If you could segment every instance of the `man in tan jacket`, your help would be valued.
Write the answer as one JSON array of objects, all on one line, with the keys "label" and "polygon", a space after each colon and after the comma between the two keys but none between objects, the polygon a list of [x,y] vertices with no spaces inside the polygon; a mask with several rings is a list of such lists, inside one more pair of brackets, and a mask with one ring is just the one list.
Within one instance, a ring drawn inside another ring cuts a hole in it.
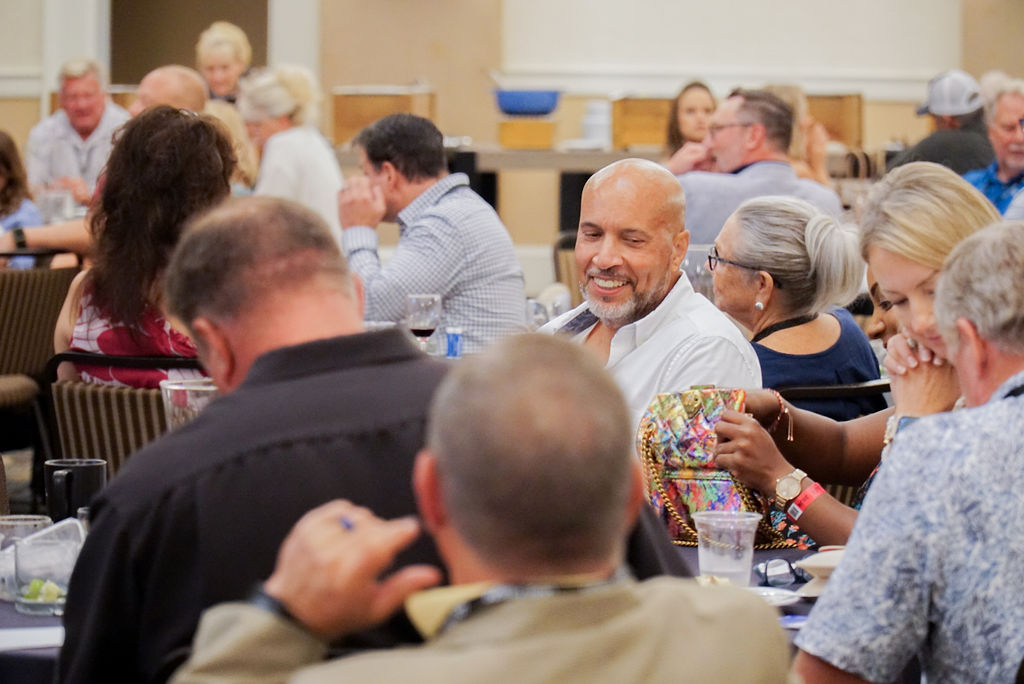
[{"label": "man in tan jacket", "polygon": [[[190,658],[174,682],[368,681],[579,682],[785,682],[789,655],[775,612],[754,595],[733,587],[700,587],[691,581],[665,577],[638,583],[621,570],[626,536],[644,502],[638,464],[632,453],[629,412],[613,380],[586,350],[557,338],[531,335],[506,339],[479,356],[460,363],[440,387],[433,401],[426,448],[418,454],[413,482],[423,525],[433,536],[448,569],[452,587],[426,589],[440,581],[438,569],[415,565],[382,577],[395,554],[418,535],[418,522],[410,518],[384,521],[346,501],[333,501],[306,514],[282,545],[275,571],[248,603],[221,604],[205,612]],[[323,662],[329,640],[382,621],[404,602],[411,619],[427,640],[423,646],[371,652]]]}]

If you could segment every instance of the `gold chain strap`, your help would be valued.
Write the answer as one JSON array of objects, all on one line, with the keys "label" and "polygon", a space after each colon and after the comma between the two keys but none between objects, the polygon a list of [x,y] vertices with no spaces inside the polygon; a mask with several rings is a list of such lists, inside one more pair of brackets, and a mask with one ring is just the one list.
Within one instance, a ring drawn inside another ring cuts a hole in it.
[{"label": "gold chain strap", "polygon": [[[684,518],[676,510],[664,487],[658,462],[654,456],[652,444],[654,440],[655,426],[649,422],[644,432],[641,450],[642,456],[653,484],[662,498],[663,503],[670,516],[679,526],[680,532],[689,538],[685,540],[674,539],[673,542],[678,545],[697,546],[697,533]],[[648,487],[648,500],[652,502]]]},{"label": "gold chain strap", "polygon": [[[661,496],[665,508],[669,515],[678,526],[681,533],[687,539],[673,539],[673,543],[682,546],[698,546],[698,536],[692,525],[678,512],[664,487],[662,475],[663,469],[654,454],[653,445],[656,428],[650,421],[644,430],[641,448],[641,454],[650,481]],[[755,544],[756,548],[767,549],[788,548],[784,536],[770,524],[769,519],[764,513],[763,507],[757,502],[749,488],[732,478],[732,482],[739,492],[744,510],[761,513],[761,517],[758,526],[763,538],[771,541]],[[647,493],[649,502],[653,503],[648,486]]]}]

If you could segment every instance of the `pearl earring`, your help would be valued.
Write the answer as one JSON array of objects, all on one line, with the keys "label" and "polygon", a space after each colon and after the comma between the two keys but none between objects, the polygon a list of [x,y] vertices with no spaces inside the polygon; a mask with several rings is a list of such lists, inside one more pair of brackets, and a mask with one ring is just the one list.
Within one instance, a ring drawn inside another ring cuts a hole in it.
[{"label": "pearl earring", "polygon": [[764,309],[764,304],[760,301],[756,301],[754,307],[759,311],[763,311]]}]

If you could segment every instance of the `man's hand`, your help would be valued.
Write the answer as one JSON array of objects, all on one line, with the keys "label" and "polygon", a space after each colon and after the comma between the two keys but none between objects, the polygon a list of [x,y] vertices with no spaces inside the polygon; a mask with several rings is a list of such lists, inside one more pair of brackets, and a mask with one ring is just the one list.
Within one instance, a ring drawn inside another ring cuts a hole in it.
[{"label": "man's hand", "polygon": [[687,142],[665,163],[666,168],[674,174],[679,175],[695,170],[712,170],[712,160],[709,149],[701,143]]},{"label": "man's hand", "polygon": [[346,185],[338,194],[338,204],[339,220],[343,229],[355,226],[368,226],[374,229],[383,219],[386,212],[386,207],[382,191],[365,177],[357,177],[347,181]]},{"label": "man's hand", "polygon": [[92,200],[92,195],[86,183],[82,178],[72,177],[62,177],[53,181],[51,185],[52,189],[62,189],[71,191],[74,198],[75,202],[81,205],[86,205]]},{"label": "man's hand", "polygon": [[774,496],[777,479],[793,471],[793,467],[782,456],[771,436],[754,417],[731,410],[725,410],[716,426],[717,442],[714,459],[716,465],[729,471],[734,477],[747,486],[757,490],[767,497]]},{"label": "man's hand", "polygon": [[419,525],[415,519],[409,517],[384,522],[369,511],[344,500],[335,500],[310,511],[300,519],[283,543],[273,573],[264,586],[264,591],[282,602],[296,619],[317,636],[329,640],[379,624],[396,611],[410,594],[441,582],[440,570],[424,565],[406,566],[383,580],[378,579],[381,572],[391,564],[397,554],[415,540],[419,533]]}]

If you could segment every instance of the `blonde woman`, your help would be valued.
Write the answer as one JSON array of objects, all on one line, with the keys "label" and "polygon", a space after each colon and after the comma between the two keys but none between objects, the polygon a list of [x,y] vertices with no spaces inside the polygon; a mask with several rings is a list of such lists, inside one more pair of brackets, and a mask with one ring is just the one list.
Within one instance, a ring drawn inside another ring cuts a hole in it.
[{"label": "blonde woman", "polygon": [[331,145],[315,126],[321,97],[320,90],[309,71],[298,66],[281,66],[259,71],[242,80],[238,106],[252,141],[261,154],[259,174],[254,193],[292,199],[319,213],[325,220],[340,244],[341,232],[337,207],[337,193],[343,186],[342,175]]},{"label": "blonde woman", "polygon": [[745,483],[778,502],[779,508],[820,544],[844,544],[855,521],[857,513],[822,491],[819,482],[867,486],[879,465],[884,445],[912,418],[952,409],[960,393],[942,338],[937,330],[933,308],[935,283],[946,257],[958,243],[978,230],[1001,219],[993,206],[973,187],[949,169],[934,163],[914,162],[893,170],[870,192],[861,221],[861,252],[876,279],[882,300],[895,314],[903,331],[890,338],[886,363],[891,378],[896,408],[841,423],[797,409],[769,391],[750,390],[746,409],[751,415],[727,411],[718,427],[717,462]]},{"label": "blonde woman", "polygon": [[218,120],[223,126],[231,141],[236,158],[237,164],[231,179],[232,189],[232,195],[239,196],[250,194],[257,178],[259,163],[259,156],[248,134],[245,123],[237,109],[226,101],[212,99],[207,102],[204,111]]},{"label": "blonde woman", "polygon": [[824,126],[810,115],[808,99],[803,89],[795,85],[766,85],[764,90],[775,95],[792,108],[794,122],[792,139],[788,153],[790,162],[799,177],[816,181],[828,187],[832,185],[827,169],[827,145],[829,138]]},{"label": "blonde woman", "polygon": [[237,97],[239,80],[250,66],[252,54],[251,46],[245,33],[237,26],[227,21],[216,21],[200,34],[196,47],[196,62],[197,68],[207,83],[211,99],[219,99],[234,103]]}]

